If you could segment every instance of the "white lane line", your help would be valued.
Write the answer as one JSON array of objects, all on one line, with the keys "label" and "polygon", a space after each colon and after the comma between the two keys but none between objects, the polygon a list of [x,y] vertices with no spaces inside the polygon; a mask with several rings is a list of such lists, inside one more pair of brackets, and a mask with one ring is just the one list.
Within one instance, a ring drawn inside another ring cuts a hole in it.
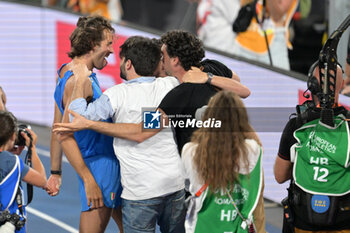
[{"label": "white lane line", "polygon": [[35,209],[30,207],[26,207],[26,210],[30,213],[35,215],[54,224],[63,229],[71,233],[78,233],[80,232],[76,229],[59,220],[52,217],[46,214]]},{"label": "white lane line", "polygon": [[[46,157],[49,157],[50,159],[50,152],[47,150],[42,149],[38,148],[36,148],[37,153]],[[63,156],[62,159],[63,162],[69,163],[69,162],[65,156]]]}]

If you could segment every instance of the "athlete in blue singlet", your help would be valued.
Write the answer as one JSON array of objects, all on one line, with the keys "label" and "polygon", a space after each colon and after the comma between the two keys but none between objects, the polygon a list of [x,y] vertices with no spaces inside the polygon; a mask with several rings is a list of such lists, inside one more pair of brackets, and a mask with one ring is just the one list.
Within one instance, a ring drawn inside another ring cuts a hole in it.
[{"label": "athlete in blue singlet", "polygon": [[[113,147],[113,138],[96,132],[91,130],[86,130],[74,133],[74,137],[77,142],[78,146],[86,165],[87,165],[102,192],[104,205],[111,209],[117,207],[121,204],[120,193],[121,195],[119,162],[116,158]],[[69,70],[64,73],[62,78],[58,77],[57,83],[54,96],[57,105],[62,115],[64,114],[63,97],[65,86],[68,79],[74,74]],[[92,73],[89,77],[91,81],[93,92],[92,102],[98,98],[102,93],[95,73]],[[83,181],[78,175],[79,185],[79,190],[81,198],[82,211],[86,211],[89,210]],[[58,71],[59,76],[63,68],[66,64],[63,64]],[[110,119],[108,122],[112,122]]]},{"label": "athlete in blue singlet", "polygon": [[[53,196],[58,194],[61,180],[61,164],[62,158],[61,147],[73,167],[78,174],[80,195],[82,208],[79,231],[82,232],[104,232],[109,220],[111,214],[122,232],[121,222],[120,201],[121,188],[120,179],[119,163],[114,154],[112,144],[112,138],[92,131],[86,130],[86,131],[65,137],[60,138],[60,145],[57,140],[56,135],[52,134],[51,145],[51,175],[48,181],[48,193]],[[113,53],[114,30],[108,21],[102,17],[98,16],[90,16],[86,17],[80,17],[76,28],[72,33],[70,37],[71,45],[71,50],[67,55],[73,60],[69,63],[63,65],[58,71],[58,77],[55,92],[55,113],[54,122],[69,122],[69,113],[65,110],[71,101],[76,78],[70,70],[74,65],[83,64],[91,71],[95,68],[102,69],[107,65],[106,57]],[[89,101],[93,101],[100,96],[102,92],[94,72],[90,76],[91,83],[84,87],[84,97]],[[119,210],[111,212],[114,209]]]}]

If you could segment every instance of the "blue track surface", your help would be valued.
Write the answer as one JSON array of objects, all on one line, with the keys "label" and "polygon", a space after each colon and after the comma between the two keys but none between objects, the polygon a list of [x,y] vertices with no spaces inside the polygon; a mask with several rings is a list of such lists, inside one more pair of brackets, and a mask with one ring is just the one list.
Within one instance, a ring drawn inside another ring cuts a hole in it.
[{"label": "blue track surface", "polygon": [[[38,188],[34,188],[34,195],[33,200],[28,209],[27,233],[54,233],[77,232],[79,228],[80,208],[80,202],[78,192],[77,176],[74,170],[67,162],[63,162],[62,167],[63,173],[61,190],[59,195],[55,197],[50,197],[45,191]],[[46,169],[47,174],[49,178],[50,159],[47,156],[49,152],[48,148],[45,148],[38,146],[38,153]],[[106,231],[108,233],[115,233],[119,232],[117,225],[111,220]],[[282,231],[272,225],[266,224],[266,230],[270,233],[278,233]],[[63,223],[61,226],[59,222]],[[161,232],[157,230],[157,233]],[[41,216],[43,214],[46,216]]]}]

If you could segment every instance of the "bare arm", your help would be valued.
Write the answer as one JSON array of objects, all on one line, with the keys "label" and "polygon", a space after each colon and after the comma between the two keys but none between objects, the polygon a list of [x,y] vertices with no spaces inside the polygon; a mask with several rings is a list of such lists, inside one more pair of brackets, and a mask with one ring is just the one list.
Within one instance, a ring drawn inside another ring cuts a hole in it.
[{"label": "bare arm", "polygon": [[[56,171],[62,171],[61,164],[62,166],[62,153],[63,155],[62,149],[58,140],[56,136],[52,130],[51,134],[50,151],[51,170]],[[54,196],[58,194],[60,189],[61,183],[62,182],[61,175],[57,174],[51,174],[48,180],[48,189],[47,191],[49,195]],[[54,117],[54,122],[52,123],[57,123],[62,121],[62,115],[57,105],[58,104],[55,104]]]},{"label": "bare arm", "polygon": [[[218,76],[214,75],[211,81],[211,85],[224,90],[228,90],[233,92],[240,96],[241,98],[245,98],[249,96],[250,95],[250,91],[247,87],[236,80],[238,77],[233,71],[233,76],[230,80],[230,78]],[[193,67],[188,71],[187,71],[183,78],[184,83],[185,82],[198,83],[205,83],[208,79],[207,73],[206,73],[195,67]]]},{"label": "bare arm", "polygon": [[291,179],[292,173],[292,164],[290,161],[286,160],[283,159],[278,156],[277,155],[276,160],[274,166],[274,175],[277,182],[281,184],[290,179]]},{"label": "bare arm", "polygon": [[32,156],[33,168],[30,168],[27,174],[23,177],[23,181],[24,181],[27,183],[40,187],[45,188],[47,184],[45,169],[40,159],[37,154],[35,147],[34,145],[32,148]]},{"label": "bare arm", "polygon": [[[106,122],[96,121],[89,120],[75,112],[71,111],[70,112],[74,118],[71,123],[58,123],[54,124],[54,133],[67,133],[74,132],[86,129],[94,130],[94,131],[114,137],[117,137],[129,140],[138,142],[142,142],[158,133],[162,129],[143,130],[143,122],[137,124],[135,123],[110,123]],[[162,114],[162,119],[164,116],[167,125],[168,120],[163,112],[160,108],[159,110]],[[160,121],[163,122],[163,120]]]},{"label": "bare arm", "polygon": [[[61,171],[62,157],[62,149],[60,145],[58,140],[57,140],[56,136],[52,131],[51,133],[51,141],[50,145],[51,151],[50,149],[51,166],[51,170],[57,170]],[[57,105],[55,103],[54,118],[54,123],[57,123],[62,121],[62,115]]]},{"label": "bare arm", "polygon": [[[83,98],[87,99],[87,98],[92,96],[93,95],[91,81],[90,83],[89,77],[91,74],[91,70],[90,72],[85,64],[75,64],[72,66],[72,70],[74,74],[74,83],[73,88],[70,99],[70,102],[78,98]],[[66,105],[68,109],[69,104],[66,104]]]},{"label": "bare arm", "polygon": [[[47,183],[45,171],[45,169],[36,151],[36,147],[35,147],[37,140],[37,135],[31,130],[27,128],[26,130],[29,132],[32,137],[32,164],[33,168],[30,168],[27,174],[23,177],[23,181],[39,187],[45,188]],[[30,140],[26,133],[22,132],[21,134],[24,138],[26,142],[27,147],[29,146],[30,142]]]},{"label": "bare arm", "polygon": [[[30,129],[25,129],[31,134],[32,138],[32,161],[33,169],[37,171],[45,180],[46,182],[46,176],[45,169],[36,151],[36,149],[37,135]],[[27,146],[29,146],[29,142],[30,140],[26,134],[22,132],[22,135],[25,139],[27,143]]]},{"label": "bare arm", "polygon": [[46,182],[46,176],[45,169],[36,151],[36,147],[34,145],[32,148],[32,157],[33,169],[35,169],[45,180],[45,184]]},{"label": "bare arm", "polygon": [[235,93],[242,98],[246,98],[250,95],[250,91],[249,88],[237,81],[233,79],[229,79],[224,77],[218,76],[214,76],[211,82],[212,85],[224,90],[228,90],[233,92]]},{"label": "bare arm", "polygon": [[133,141],[140,143],[159,132],[160,131],[154,130],[153,130],[149,132],[142,132],[142,122],[138,124],[128,123],[113,123],[94,121],[89,121],[88,126],[87,124],[87,129],[93,130],[100,133],[108,135],[113,137],[117,137]]},{"label": "bare arm", "polygon": [[[143,122],[137,123],[139,124],[127,123],[112,123],[93,121],[89,121],[89,123],[87,123],[87,128],[98,132],[104,134],[114,137],[122,138],[140,143],[157,134],[162,128],[161,126],[161,129],[157,129],[147,130],[143,129]],[[166,114],[160,109],[162,113],[162,117]],[[160,122],[163,122],[162,118]]]},{"label": "bare arm", "polygon": [[237,80],[235,81],[240,82],[240,77],[232,70],[231,69],[232,75],[232,79]]},{"label": "bare arm", "polygon": [[45,188],[47,183],[46,181],[46,177],[43,177],[40,173],[35,170],[31,168],[30,168],[27,174],[23,177],[23,181],[25,181],[25,182],[33,185],[38,187]]},{"label": "bare arm", "polygon": [[[72,133],[62,139],[61,144],[63,150],[66,156],[70,163],[81,178],[84,182],[88,205],[92,204],[92,208],[98,208],[103,206],[103,201],[101,191],[93,177],[90,171],[86,165],[82,157],[81,153],[75,140]],[[63,99],[63,104],[68,107],[73,98],[72,94],[75,81],[73,77],[67,80],[65,88]],[[65,111],[63,117],[62,122],[69,123],[69,115],[68,111]],[[85,86],[86,90],[83,91],[92,96],[92,89],[91,85],[90,88]]]}]

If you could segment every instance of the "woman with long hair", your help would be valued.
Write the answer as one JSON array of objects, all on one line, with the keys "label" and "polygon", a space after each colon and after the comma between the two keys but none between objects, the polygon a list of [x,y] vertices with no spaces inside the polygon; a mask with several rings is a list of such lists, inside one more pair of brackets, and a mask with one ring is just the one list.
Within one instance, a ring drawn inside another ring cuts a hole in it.
[{"label": "woman with long hair", "polygon": [[246,108],[238,96],[230,91],[220,91],[210,100],[202,118],[203,121],[221,121],[221,128],[200,128],[193,134],[191,142],[186,144],[182,151],[182,158],[184,165],[185,175],[190,181],[189,191],[191,194],[185,226],[187,233],[208,232],[212,233],[221,232],[252,232],[255,228],[255,232],[265,232],[265,217],[263,203],[263,176],[261,159],[262,155],[262,148],[259,138],[249,123]]}]

